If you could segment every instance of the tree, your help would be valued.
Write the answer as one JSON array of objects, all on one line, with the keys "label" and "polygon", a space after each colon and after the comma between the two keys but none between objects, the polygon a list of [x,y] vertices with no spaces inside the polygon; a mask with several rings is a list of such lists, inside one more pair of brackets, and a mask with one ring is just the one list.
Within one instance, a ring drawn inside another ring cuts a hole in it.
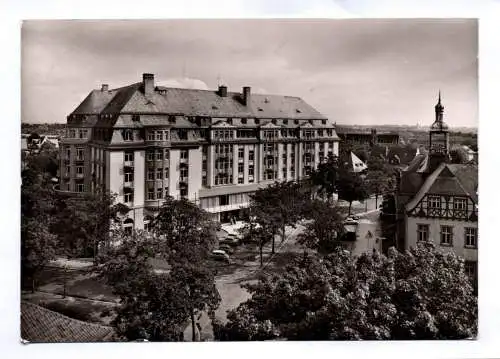
[{"label": "tree", "polygon": [[355,259],[338,247],[330,256],[322,258],[312,256],[306,257],[290,265],[284,273],[264,278],[257,284],[245,286],[253,296],[228,314],[228,323],[214,328],[217,340],[261,340],[282,338],[290,340],[354,340],[395,339],[399,340],[422,339],[460,339],[474,337],[477,333],[477,299],[473,294],[473,288],[465,273],[463,260],[452,253],[444,254],[438,251],[429,243],[422,243],[403,254],[391,249],[388,257],[376,252],[363,254]]},{"label": "tree", "polygon": [[25,284],[29,281],[31,282],[31,288],[34,292],[38,273],[47,265],[49,261],[55,258],[58,245],[56,237],[50,231],[50,227],[53,219],[51,215],[54,207],[53,202],[53,191],[49,184],[47,177],[43,174],[32,168],[28,168],[22,171],[21,202],[21,269],[22,279]]},{"label": "tree", "polygon": [[338,239],[343,231],[343,217],[337,207],[333,206],[329,203],[314,199],[306,209],[308,213],[307,218],[312,220],[306,224],[306,229],[298,236],[298,242],[306,247],[324,254],[330,253],[339,244]]},{"label": "tree", "polygon": [[282,236],[282,240],[285,240],[286,233],[285,232],[286,226],[294,226],[297,221],[303,217],[303,205],[308,200],[308,196],[298,183],[292,182],[277,182],[265,188],[260,189],[250,196],[250,211],[255,218],[255,221],[268,232],[272,233],[272,254],[275,250],[275,235],[281,231]]},{"label": "tree", "polygon": [[377,170],[373,170],[370,166],[365,179],[369,193],[375,195],[376,203],[376,207],[378,207],[378,197],[384,193],[392,191],[394,188],[394,177],[392,174],[392,170],[390,173],[387,169]]},{"label": "tree", "polygon": [[362,201],[369,197],[368,191],[364,182],[360,176],[355,173],[348,171],[340,171],[336,188],[337,187],[339,199],[342,199],[349,202],[349,207],[348,212],[349,216],[351,213],[352,201]]},{"label": "tree", "polygon": [[87,193],[82,196],[77,197],[60,195],[57,201],[57,211],[55,215],[56,220],[53,226],[53,232],[57,234],[63,248],[68,256],[83,256],[92,255],[95,261],[98,254],[98,250],[100,246],[108,241],[109,237],[110,225],[114,222],[118,222],[120,214],[125,214],[129,211],[128,207],[115,202],[116,195],[98,188],[94,193]]},{"label": "tree", "polygon": [[396,245],[396,206],[395,195],[391,193],[384,195],[380,213],[380,225],[383,238],[383,250],[385,254],[389,248]]},{"label": "tree", "polygon": [[339,161],[338,157],[334,156],[330,154],[325,162],[319,164],[316,170],[312,171],[311,176],[310,175],[313,185],[320,187],[319,188],[320,193],[325,194],[330,201],[333,195],[336,191],[337,182],[339,175],[340,168]]},{"label": "tree", "polygon": [[153,222],[153,229],[155,233],[159,238],[158,246],[158,253],[162,253],[165,259],[170,262],[177,261],[203,261],[208,257],[217,240],[216,235],[216,224],[209,218],[208,213],[202,210],[195,204],[185,199],[176,200],[171,197],[167,197],[157,216]]},{"label": "tree", "polygon": [[117,316],[114,322],[117,332],[129,340],[146,339],[152,341],[173,341],[182,340],[182,334],[187,321],[191,321],[194,341],[195,315],[202,311],[213,313],[220,303],[220,297],[215,286],[214,275],[212,271],[196,262],[189,263],[183,262],[174,264],[168,273],[154,271],[151,260],[158,256],[156,242],[154,238],[143,233],[128,235],[121,231],[114,233],[114,243],[120,243],[100,255],[100,274],[113,288],[114,293],[120,296],[120,305]]}]

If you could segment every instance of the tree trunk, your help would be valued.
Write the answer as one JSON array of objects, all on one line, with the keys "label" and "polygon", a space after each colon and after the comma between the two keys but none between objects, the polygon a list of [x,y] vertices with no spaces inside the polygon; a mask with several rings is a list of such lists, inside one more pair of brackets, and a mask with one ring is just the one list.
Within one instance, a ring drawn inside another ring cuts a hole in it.
[{"label": "tree trunk", "polygon": [[272,252],[270,253],[274,254],[275,252],[275,233],[273,233],[272,236]]},{"label": "tree trunk", "polygon": [[192,334],[192,341],[195,342],[196,340],[196,332],[195,319],[194,310],[191,310],[191,316]]},{"label": "tree trunk", "polygon": [[35,293],[35,278],[33,275],[32,280],[32,293]]},{"label": "tree trunk", "polygon": [[375,208],[376,209],[378,209],[378,194],[377,192],[375,199],[376,199]]},{"label": "tree trunk", "polygon": [[260,251],[259,251],[260,253],[260,267],[264,266],[263,265],[263,243],[262,240],[259,247]]},{"label": "tree trunk", "polygon": [[351,211],[352,201],[350,201],[349,204],[348,215],[350,216],[351,215]]},{"label": "tree trunk", "polygon": [[283,243],[285,241],[286,237],[286,225],[283,225],[282,228],[282,238],[281,242]]}]

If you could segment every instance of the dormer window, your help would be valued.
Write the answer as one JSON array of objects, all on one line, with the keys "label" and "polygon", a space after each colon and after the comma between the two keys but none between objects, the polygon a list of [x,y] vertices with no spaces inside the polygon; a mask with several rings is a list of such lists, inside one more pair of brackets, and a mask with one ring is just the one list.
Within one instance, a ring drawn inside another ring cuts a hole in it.
[{"label": "dormer window", "polygon": [[255,123],[256,125],[260,124],[260,120],[259,119],[255,119]]},{"label": "dormer window", "polygon": [[284,125],[288,125],[288,120],[287,119],[283,119],[283,123]]},{"label": "dormer window", "polygon": [[140,115],[132,115],[132,121],[137,122],[141,121],[140,120]]},{"label": "dormer window", "polygon": [[297,114],[298,113],[302,113],[303,112],[299,109],[296,109]]},{"label": "dormer window", "polygon": [[327,121],[326,119],[323,119],[322,122],[323,125],[326,125]]},{"label": "dormer window", "polygon": [[277,124],[277,120],[276,119],[272,119],[272,122],[275,126]]},{"label": "dormer window", "polygon": [[233,119],[232,118],[228,118],[227,121],[228,124],[232,125],[233,123]]},{"label": "dormer window", "polygon": [[126,141],[132,141],[133,139],[133,134],[132,130],[128,129],[123,131],[123,140]]},{"label": "dormer window", "polygon": [[299,120],[295,119],[297,120],[294,120],[294,124],[297,125],[299,124]]},{"label": "dormer window", "polygon": [[168,121],[171,123],[176,123],[176,117],[172,115],[168,117]]},{"label": "dormer window", "polygon": [[247,124],[247,119],[246,118],[242,118],[241,120],[241,124]]}]

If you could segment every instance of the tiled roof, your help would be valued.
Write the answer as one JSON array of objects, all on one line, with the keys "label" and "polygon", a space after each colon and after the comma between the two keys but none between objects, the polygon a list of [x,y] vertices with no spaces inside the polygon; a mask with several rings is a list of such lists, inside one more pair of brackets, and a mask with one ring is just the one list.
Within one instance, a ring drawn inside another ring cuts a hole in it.
[{"label": "tiled roof", "polygon": [[70,318],[61,314],[31,303],[25,302],[21,302],[21,338],[30,342],[95,342],[108,341],[112,340],[114,333],[113,328],[85,322]]},{"label": "tiled roof", "polygon": [[439,167],[427,177],[425,181],[411,201],[410,200],[406,206],[406,210],[410,210],[414,208],[426,194],[447,195],[464,195],[470,197],[477,205],[478,201],[477,191],[478,179],[478,170],[476,165],[470,164],[453,164],[441,163]]},{"label": "tiled roof", "polygon": [[93,90],[72,114],[94,114],[98,113],[107,114],[129,113],[148,114],[181,114],[190,116],[256,118],[279,118],[304,120],[313,119],[327,119],[299,97],[273,95],[251,94],[251,100],[249,105],[245,106],[242,101],[242,94],[234,92],[228,92],[227,97],[221,97],[216,91],[175,88],[162,88],[161,92],[156,91],[152,94],[144,95],[142,88],[142,83],[136,83],[122,88],[108,91]]}]

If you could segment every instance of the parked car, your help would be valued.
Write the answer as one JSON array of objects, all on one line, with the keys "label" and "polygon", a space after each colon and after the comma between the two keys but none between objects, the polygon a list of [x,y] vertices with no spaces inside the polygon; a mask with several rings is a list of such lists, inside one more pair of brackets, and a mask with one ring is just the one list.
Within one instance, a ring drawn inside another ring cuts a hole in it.
[{"label": "parked car", "polygon": [[230,246],[236,246],[240,244],[240,239],[238,235],[234,234],[227,234],[229,235],[221,240],[220,241],[221,244],[226,244]]},{"label": "parked car", "polygon": [[230,258],[228,254],[223,250],[217,249],[219,250],[213,250],[212,253],[212,257],[214,260],[223,261],[227,262],[228,264],[230,262]]},{"label": "parked car", "polygon": [[233,249],[227,244],[220,244],[218,249],[223,251],[229,254],[232,254],[233,253]]}]

